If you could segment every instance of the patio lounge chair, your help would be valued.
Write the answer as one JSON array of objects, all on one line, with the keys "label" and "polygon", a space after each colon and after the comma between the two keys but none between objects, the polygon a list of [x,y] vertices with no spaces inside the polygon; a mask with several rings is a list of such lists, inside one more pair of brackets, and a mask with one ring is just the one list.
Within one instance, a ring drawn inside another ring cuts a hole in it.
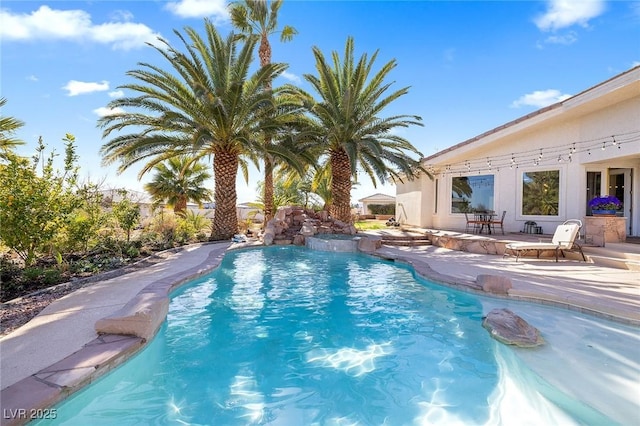
[{"label": "patio lounge chair", "polygon": [[564,251],[574,250],[578,250],[582,256],[583,260],[587,261],[580,245],[575,241],[581,227],[581,222],[576,219],[571,219],[558,226],[552,238],[551,242],[518,242],[510,243],[505,246],[505,251],[504,256],[508,256],[509,252],[515,253],[517,262],[521,254],[525,254],[530,251],[536,251],[538,259],[542,250],[554,250],[556,263],[560,252],[564,258]]}]

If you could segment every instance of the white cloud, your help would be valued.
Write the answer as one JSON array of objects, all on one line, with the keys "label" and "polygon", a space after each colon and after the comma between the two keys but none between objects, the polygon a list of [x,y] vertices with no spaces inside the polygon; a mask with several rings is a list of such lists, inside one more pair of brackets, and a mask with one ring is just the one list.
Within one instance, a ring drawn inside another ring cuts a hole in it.
[{"label": "white cloud", "polygon": [[27,80],[35,82],[39,81],[38,77],[34,75],[29,75],[28,77],[27,75]]},{"label": "white cloud", "polygon": [[119,98],[124,97],[124,92],[121,90],[115,90],[117,91],[112,91],[108,93],[108,96],[112,98]]},{"label": "white cloud", "polygon": [[171,2],[166,5],[165,8],[175,15],[185,18],[210,17],[214,21],[220,21],[227,20],[229,16],[225,0],[180,0],[176,2]]},{"label": "white cloud", "polygon": [[605,0],[548,0],[547,5],[547,11],[542,15],[535,19],[534,22],[539,29],[543,31],[553,31],[575,25],[586,27],[590,19],[598,16],[604,12],[605,8]]},{"label": "white cloud", "polygon": [[129,50],[145,45],[145,43],[157,44],[159,35],[153,33],[146,25],[126,22],[119,23],[115,22],[95,26],[91,28],[90,34],[92,39],[97,42],[111,45],[114,49]]},{"label": "white cloud", "polygon": [[66,40],[80,42],[91,41],[112,46],[112,48],[126,50],[144,46],[146,42],[155,43],[159,35],[143,24],[128,22],[132,16],[123,12],[118,13],[118,20],[98,25],[93,24],[90,15],[82,10],[56,10],[46,6],[42,6],[29,14],[14,14],[6,10],[0,10],[0,21],[2,25],[0,29],[0,39],[7,40],[27,41],[34,40]]},{"label": "white cloud", "polygon": [[519,108],[523,106],[532,106],[540,108],[562,101],[570,97],[572,95],[565,94],[561,94],[561,92],[555,89],[547,89],[549,90],[536,91],[522,96],[511,104],[511,108]]},{"label": "white cloud", "polygon": [[93,109],[93,113],[94,113],[100,117],[122,114],[126,111],[120,108],[115,108],[101,107],[94,110]]},{"label": "white cloud", "polygon": [[93,82],[84,82],[73,80],[71,80],[62,88],[68,91],[67,96],[76,96],[82,94],[86,94],[95,92],[100,91],[105,91],[109,90],[109,85],[108,81],[103,81],[99,83]]},{"label": "white cloud", "polygon": [[545,39],[545,43],[551,44],[555,44],[570,45],[577,41],[577,35],[575,31],[571,31],[563,35],[551,35]]},{"label": "white cloud", "polygon": [[282,71],[281,77],[285,78],[285,79],[297,84],[298,84],[301,82],[301,78],[297,75],[284,71],[283,73]]}]

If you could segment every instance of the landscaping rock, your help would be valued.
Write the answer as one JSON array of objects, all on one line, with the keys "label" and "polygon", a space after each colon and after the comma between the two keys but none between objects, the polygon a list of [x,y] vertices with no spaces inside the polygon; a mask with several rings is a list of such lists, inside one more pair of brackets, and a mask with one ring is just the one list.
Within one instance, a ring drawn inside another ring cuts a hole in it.
[{"label": "landscaping rock", "polygon": [[508,309],[494,309],[485,317],[482,323],[483,327],[488,330],[493,338],[505,344],[521,347],[536,347],[544,344],[544,340],[541,335],[538,329],[530,325],[523,319]]},{"label": "landscaping rock", "polygon": [[373,253],[382,246],[382,238],[363,237],[358,240],[358,250],[362,252],[369,253]]},{"label": "landscaping rock", "polygon": [[318,234],[332,234],[357,235],[357,230],[353,224],[349,224],[341,221],[331,219],[326,211],[316,212],[299,207],[293,206],[279,207],[274,216],[274,218],[267,222],[263,233],[261,237],[264,245],[270,245],[275,244],[282,245],[287,244],[304,245],[304,237],[309,237]]}]

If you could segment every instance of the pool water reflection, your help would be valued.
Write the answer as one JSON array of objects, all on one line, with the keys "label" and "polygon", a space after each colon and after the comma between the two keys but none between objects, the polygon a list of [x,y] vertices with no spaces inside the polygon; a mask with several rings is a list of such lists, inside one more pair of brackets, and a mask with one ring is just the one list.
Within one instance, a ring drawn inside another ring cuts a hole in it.
[{"label": "pool water reflection", "polygon": [[121,367],[58,406],[57,424],[199,424],[218,425],[253,424],[303,425],[312,424],[509,424],[509,417],[531,412],[529,420],[550,423],[583,424],[608,420],[595,411],[557,392],[538,392],[542,381],[522,365],[509,349],[493,341],[481,326],[484,305],[474,295],[453,291],[415,276],[410,268],[360,254],[321,252],[295,247],[269,247],[228,253],[218,269],[174,293],[166,322],[149,346]]}]

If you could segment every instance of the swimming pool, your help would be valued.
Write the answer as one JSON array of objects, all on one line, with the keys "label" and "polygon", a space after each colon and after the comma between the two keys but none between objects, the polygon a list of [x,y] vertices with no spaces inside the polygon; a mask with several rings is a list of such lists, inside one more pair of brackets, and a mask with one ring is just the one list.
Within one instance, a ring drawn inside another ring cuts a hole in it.
[{"label": "swimming pool", "polygon": [[[229,252],[218,269],[174,293],[166,322],[149,346],[125,364],[58,406],[56,424],[296,424],[510,424],[510,420],[526,418],[531,424],[611,424],[605,416],[557,390],[527,368],[513,350],[493,341],[479,323],[489,303],[473,295],[451,290],[414,276],[411,268],[359,254],[316,252],[299,247],[273,247]],[[525,304],[527,309],[536,309],[542,319],[549,308]]]}]

